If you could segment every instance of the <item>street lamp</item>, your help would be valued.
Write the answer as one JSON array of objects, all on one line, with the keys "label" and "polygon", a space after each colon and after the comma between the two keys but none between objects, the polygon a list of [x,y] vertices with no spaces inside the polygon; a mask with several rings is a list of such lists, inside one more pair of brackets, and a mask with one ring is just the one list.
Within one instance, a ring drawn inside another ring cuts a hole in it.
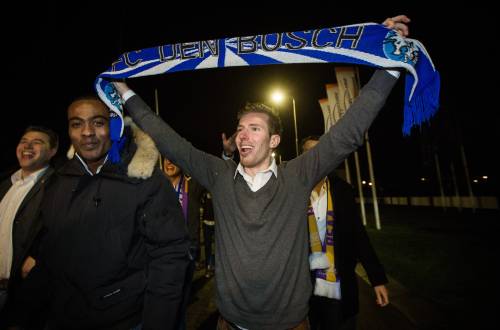
[{"label": "street lamp", "polygon": [[[292,101],[292,104],[294,124],[295,138],[295,142],[296,156],[300,155],[299,154],[298,141],[298,133],[297,126],[296,111],[295,100],[291,95],[290,97]],[[275,90],[271,95],[271,97],[272,101],[276,104],[280,104],[283,100],[285,96],[283,92],[279,90]]]}]

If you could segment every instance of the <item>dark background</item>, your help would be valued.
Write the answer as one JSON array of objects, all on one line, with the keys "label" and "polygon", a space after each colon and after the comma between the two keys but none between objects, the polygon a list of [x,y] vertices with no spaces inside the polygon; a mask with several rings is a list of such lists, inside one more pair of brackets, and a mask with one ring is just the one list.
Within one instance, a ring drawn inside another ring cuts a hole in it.
[{"label": "dark background", "polygon": [[[403,83],[402,78],[370,130],[373,158],[378,187],[383,194],[438,194],[435,172],[434,154],[438,155],[447,195],[452,194],[451,165],[455,166],[461,194],[467,195],[460,146],[464,148],[472,179],[486,174],[489,178],[474,185],[475,194],[498,195],[498,163],[496,155],[499,138],[497,71],[498,55],[498,23],[493,7],[476,3],[437,10],[434,3],[414,5],[398,4],[365,5],[360,2],[348,6],[310,2],[271,7],[258,3],[235,3],[222,8],[215,4],[202,6],[189,2],[163,7],[156,2],[140,1],[128,4],[115,2],[85,3],[49,2],[41,4],[14,3],[10,10],[3,10],[2,33],[2,127],[0,174],[16,169],[15,147],[25,127],[31,124],[41,124],[57,129],[62,141],[59,156],[63,157],[68,146],[66,119],[66,108],[73,98],[93,92],[93,80],[124,52],[171,43],[276,32],[287,32],[365,22],[381,22],[387,17],[405,13],[413,20],[410,26],[411,36],[424,44],[441,74],[441,108],[431,122],[413,130],[411,137],[402,137]],[[318,99],[326,97],[324,84],[334,82],[334,66],[326,64],[308,64],[201,70],[134,79],[128,82],[150,105],[154,106],[154,89],[158,89],[160,113],[178,132],[200,149],[220,155],[220,132],[231,133],[236,125],[235,112],[248,101],[268,101],[271,87],[280,86],[296,99],[299,140],[309,134],[322,134],[323,122]],[[292,106],[290,101],[279,108],[284,127],[280,150],[285,160],[294,156],[294,144]],[[373,69],[361,68],[361,82],[366,83]],[[368,180],[368,171],[363,164],[363,178]],[[419,179],[424,176],[430,179],[424,184]],[[364,165],[366,151],[360,151]]]}]

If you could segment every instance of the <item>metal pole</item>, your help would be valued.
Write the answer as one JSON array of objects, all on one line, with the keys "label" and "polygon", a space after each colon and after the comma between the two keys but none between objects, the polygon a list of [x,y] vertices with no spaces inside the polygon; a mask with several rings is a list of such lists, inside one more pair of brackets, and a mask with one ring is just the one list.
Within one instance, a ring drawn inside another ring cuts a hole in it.
[{"label": "metal pole", "polygon": [[470,199],[471,199],[473,213],[474,211],[475,213],[477,205],[475,196],[474,196],[471,184],[471,180],[470,178],[468,166],[464,149],[463,144],[461,144],[460,147],[461,156],[464,169],[465,173],[466,181]]},{"label": "metal pole", "polygon": [[439,160],[438,156],[436,152],[434,152],[434,158],[436,169],[438,182],[440,191],[442,207],[445,211],[446,210],[446,206],[444,190],[442,180],[440,168]]},{"label": "metal pole", "polygon": [[[368,162],[369,169],[370,181],[372,184],[371,189],[372,187],[372,195],[376,227],[379,231],[381,228],[380,218],[379,211],[378,202],[376,190],[376,185],[373,166],[372,160],[371,149],[368,132],[365,132],[365,137]],[[359,67],[355,66],[355,80],[354,84],[355,88],[353,97],[356,98],[359,94],[361,87],[360,79],[359,74]]]},{"label": "metal pole", "polygon": [[[455,197],[457,201],[457,206],[460,212],[461,211],[462,211],[461,199],[458,186],[455,170],[453,160],[450,164],[450,168],[452,177],[453,184],[455,192]],[[453,204],[450,206],[454,206]]]},{"label": "metal pole", "polygon": [[[159,104],[158,91],[156,87],[155,90],[155,110],[157,115],[159,116]],[[158,158],[159,164],[159,166],[161,170],[164,170],[163,165],[162,158],[163,158],[160,154]]]},{"label": "metal pole", "polygon": [[293,110],[294,125],[295,133],[295,144],[296,152],[296,156],[297,158],[299,154],[298,141],[298,133],[297,126],[296,113],[296,109],[295,100],[292,96]]},{"label": "metal pole", "polygon": [[352,184],[351,176],[349,166],[348,158],[347,157],[344,161],[346,176],[346,181],[350,184]]},{"label": "metal pole", "polygon": [[365,135],[366,146],[368,162],[369,169],[370,181],[372,184],[371,189],[372,187],[372,196],[374,211],[376,226],[376,227],[379,231],[381,228],[380,218],[379,214],[378,201],[376,191],[376,186],[374,173],[372,160],[370,143],[369,141],[368,132],[366,132]]},{"label": "metal pole", "polygon": [[365,210],[364,199],[361,176],[359,162],[358,154],[357,151],[354,152],[357,178],[358,187],[360,202],[361,213],[363,225],[367,226],[366,225],[367,223],[366,218],[366,214]]}]

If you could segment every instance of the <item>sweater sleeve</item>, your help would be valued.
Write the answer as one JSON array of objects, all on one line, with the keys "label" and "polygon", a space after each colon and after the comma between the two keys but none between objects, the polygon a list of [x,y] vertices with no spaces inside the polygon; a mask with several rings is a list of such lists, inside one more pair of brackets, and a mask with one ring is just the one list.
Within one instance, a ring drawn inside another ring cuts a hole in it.
[{"label": "sweater sleeve", "polygon": [[377,70],[370,80],[362,89],[359,96],[357,97],[344,116],[321,137],[318,144],[312,149],[290,162],[290,166],[295,166],[299,177],[304,178],[304,184],[311,190],[317,182],[335,169],[347,156],[363,144],[365,133],[383,106],[397,79],[383,70]]},{"label": "sweater sleeve", "polygon": [[228,166],[226,161],[197,149],[190,143],[175,132],[170,126],[151,110],[149,106],[138,96],[134,95],[127,100],[125,104],[125,108],[138,126],[151,136],[161,154],[166,157],[196,179],[200,184],[208,189],[213,186],[217,176],[222,168]]}]

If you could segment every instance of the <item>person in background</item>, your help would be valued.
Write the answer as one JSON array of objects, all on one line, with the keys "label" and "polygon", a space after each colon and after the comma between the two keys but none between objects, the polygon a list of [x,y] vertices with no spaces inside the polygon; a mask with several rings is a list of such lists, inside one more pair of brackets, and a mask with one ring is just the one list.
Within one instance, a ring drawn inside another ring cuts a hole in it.
[{"label": "person in background", "polygon": [[202,203],[203,194],[205,189],[192,178],[183,173],[182,169],[169,160],[165,158],[163,162],[163,170],[175,191],[183,212],[184,219],[188,227],[190,242],[190,254],[192,259],[186,273],[186,277],[184,283],[184,296],[180,313],[182,320],[179,329],[181,330],[186,328],[185,317],[188,303],[190,298],[193,275],[200,257],[200,210]]},{"label": "person in background", "polygon": [[210,193],[206,192],[203,199],[203,217],[202,215],[203,223],[204,246],[205,258],[205,277],[209,278],[213,276],[215,271],[215,243],[214,239],[215,227],[215,220],[213,208],[212,199]]},{"label": "person in background", "polygon": [[[359,309],[357,276],[355,272],[355,268],[358,261],[363,265],[374,289],[377,304],[383,307],[389,303],[388,291],[384,285],[388,282],[383,268],[371,244],[366,231],[359,216],[352,187],[332,171],[328,175],[318,182],[312,191],[308,211],[308,219],[311,250],[310,259],[312,279],[314,288],[313,295],[310,300],[309,320],[312,330],[327,329],[333,329],[352,330],[356,329],[356,315]],[[302,152],[305,153],[313,149],[319,142],[320,136],[310,136],[302,139]]]},{"label": "person in background", "polygon": [[2,328],[9,312],[7,300],[15,294],[23,278],[25,278],[36,262],[30,255],[30,249],[35,238],[41,227],[41,223],[37,221],[40,205],[47,185],[54,171],[50,162],[57,152],[58,148],[58,135],[51,129],[40,126],[29,126],[25,130],[16,148],[16,155],[20,168],[9,177],[0,183],[0,321],[0,328]]}]

